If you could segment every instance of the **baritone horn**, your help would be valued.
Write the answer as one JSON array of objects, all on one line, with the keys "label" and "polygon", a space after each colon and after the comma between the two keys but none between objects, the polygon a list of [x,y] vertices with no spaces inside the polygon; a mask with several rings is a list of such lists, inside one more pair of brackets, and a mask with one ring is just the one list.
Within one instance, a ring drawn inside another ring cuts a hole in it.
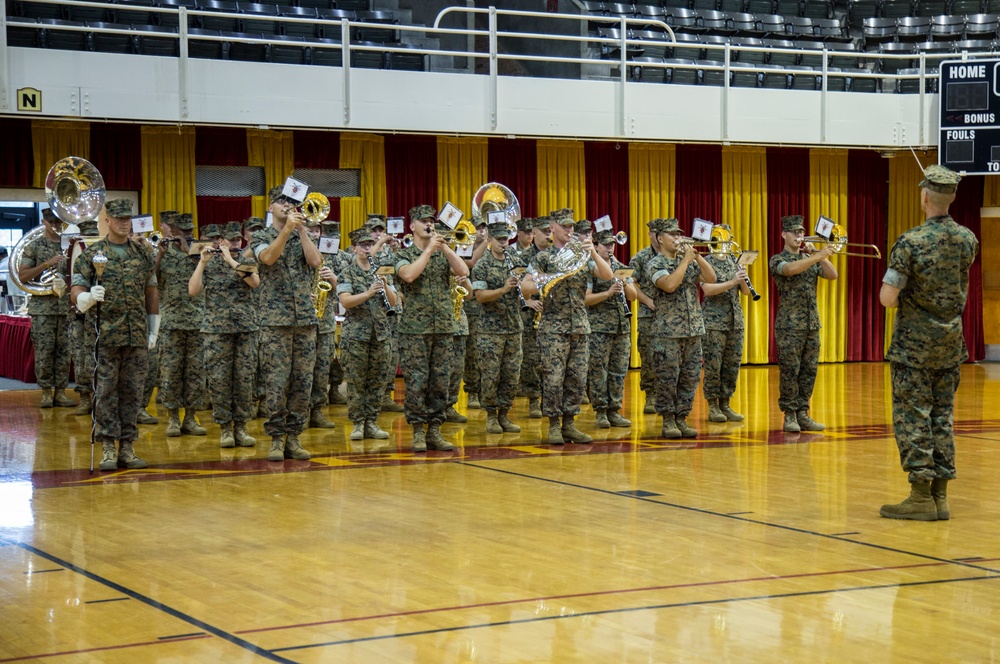
[{"label": "baritone horn", "polygon": [[315,226],[328,218],[330,211],[330,204],[328,198],[320,192],[309,192],[299,207],[299,208],[308,225]]},{"label": "baritone horn", "polygon": [[447,239],[449,243],[457,247],[466,247],[470,246],[475,242],[476,234],[476,228],[472,223],[466,220],[462,220],[458,222],[453,230],[440,232],[438,234]]},{"label": "baritone horn", "polygon": [[[822,244],[828,244],[832,246],[834,253],[846,256],[853,256],[865,258],[872,258],[881,259],[881,252],[875,244],[853,243],[848,242],[848,238],[846,232],[842,226],[838,224],[834,224],[831,230],[829,238],[818,236],[807,236],[803,238],[803,243]],[[844,250],[851,247],[857,247],[872,251],[870,254],[865,251],[852,252]]]}]

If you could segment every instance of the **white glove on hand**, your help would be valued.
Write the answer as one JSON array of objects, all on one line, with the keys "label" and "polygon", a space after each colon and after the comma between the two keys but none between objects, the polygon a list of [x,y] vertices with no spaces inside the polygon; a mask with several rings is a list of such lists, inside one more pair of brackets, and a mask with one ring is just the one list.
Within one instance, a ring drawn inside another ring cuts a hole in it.
[{"label": "white glove on hand", "polygon": [[151,350],[155,349],[158,337],[158,332],[160,321],[160,316],[157,314],[147,314],[148,334],[148,349]]},{"label": "white glove on hand", "polygon": [[66,283],[64,279],[60,276],[56,276],[52,282],[52,287],[53,291],[58,297],[62,297],[66,291]]},{"label": "white glove on hand", "polygon": [[100,286],[94,286],[90,292],[85,292],[78,294],[76,302],[76,308],[82,313],[92,308],[95,304],[104,300],[104,288]]},{"label": "white glove on hand", "polygon": [[91,288],[89,292],[94,298],[96,302],[103,302],[105,299],[105,287],[98,285]]}]

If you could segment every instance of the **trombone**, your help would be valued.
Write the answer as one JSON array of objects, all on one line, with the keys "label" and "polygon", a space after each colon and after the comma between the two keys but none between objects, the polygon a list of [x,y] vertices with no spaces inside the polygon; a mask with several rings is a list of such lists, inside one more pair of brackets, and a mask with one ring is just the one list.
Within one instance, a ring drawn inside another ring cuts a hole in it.
[{"label": "trombone", "polygon": [[[821,236],[807,236],[803,238],[803,243],[822,244],[830,244],[834,253],[846,256],[853,256],[865,258],[872,258],[881,259],[882,257],[879,249],[875,244],[853,243],[848,242],[847,234],[841,225],[835,224],[831,230],[830,237],[826,238]],[[866,253],[865,251],[853,252],[844,250],[851,247],[861,247],[874,253]]]},{"label": "trombone", "polygon": [[[438,235],[447,239],[449,243],[455,247],[468,247],[474,244],[476,236],[476,228],[468,220],[461,220],[456,225],[454,229],[449,231],[437,232]],[[404,236],[404,243],[406,238]]]}]

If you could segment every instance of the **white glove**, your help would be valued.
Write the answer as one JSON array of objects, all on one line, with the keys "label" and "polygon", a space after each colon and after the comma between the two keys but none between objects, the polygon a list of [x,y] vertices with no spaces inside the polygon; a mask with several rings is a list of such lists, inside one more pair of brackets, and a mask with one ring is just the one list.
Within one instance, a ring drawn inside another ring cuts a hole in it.
[{"label": "white glove", "polygon": [[147,314],[148,336],[148,349],[151,350],[155,348],[157,343],[159,324],[160,326],[160,316],[157,314]]},{"label": "white glove", "polygon": [[90,291],[81,293],[77,296],[76,307],[81,313],[85,312],[91,308],[95,304],[104,300],[104,288],[100,286],[94,286]]},{"label": "white glove", "polygon": [[105,299],[105,287],[98,285],[92,287],[89,292],[94,298],[96,302],[103,302]]},{"label": "white glove", "polygon": [[58,297],[62,297],[66,291],[66,283],[64,279],[60,276],[56,276],[52,282],[52,290]]}]

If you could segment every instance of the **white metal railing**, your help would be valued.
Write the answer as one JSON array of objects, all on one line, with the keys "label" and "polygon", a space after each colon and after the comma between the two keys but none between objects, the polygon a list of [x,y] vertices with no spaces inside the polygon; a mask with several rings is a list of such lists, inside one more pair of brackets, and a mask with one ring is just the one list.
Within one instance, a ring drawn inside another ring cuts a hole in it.
[{"label": "white metal railing", "polygon": [[[81,24],[53,24],[0,15],[0,112],[10,110],[10,65],[7,50],[7,26],[14,27],[176,39],[179,43],[179,116],[182,121],[188,118],[189,41],[257,43],[340,51],[343,71],[343,123],[350,125],[351,52],[400,53],[465,58],[470,72],[475,70],[476,59],[489,59],[491,131],[497,128],[499,61],[508,60],[609,66],[617,63],[617,106],[620,118],[619,135],[626,137],[627,89],[635,83],[628,74],[644,69],[721,71],[721,138],[728,138],[729,103],[732,75],[740,73],[816,76],[820,80],[820,143],[825,142],[826,118],[831,79],[873,79],[898,82],[916,79],[919,98],[919,146],[926,143],[924,116],[928,82],[938,78],[936,64],[942,60],[996,57],[995,53],[974,52],[905,54],[817,49],[792,49],[726,43],[678,42],[671,27],[659,19],[583,14],[568,14],[455,6],[440,11],[431,27],[346,19],[332,20],[284,16],[222,12],[181,7],[146,6],[75,0],[30,0],[36,4],[135,11],[176,15],[177,28],[140,30]],[[327,25],[333,32],[339,32],[339,38],[276,40],[244,34],[190,34],[188,26],[190,17],[228,18],[289,24]],[[465,49],[420,48],[400,43],[371,44],[352,42],[352,30],[365,28],[389,30],[421,36],[465,35]],[[629,50],[670,47],[693,48],[710,52],[722,52],[720,57],[691,64],[629,59]],[[582,57],[499,52],[499,40],[515,38],[532,42],[567,42],[580,44]],[[739,53],[763,53],[819,56],[821,66],[813,71],[779,66],[758,67],[739,61]],[[846,57],[861,60],[920,60],[917,73],[881,72],[866,68],[841,71],[830,66],[830,59]],[[499,31],[498,17],[513,17],[562,21],[567,27],[566,34]],[[629,35],[637,27],[647,29],[651,26],[663,31],[665,39],[653,41]],[[617,37],[590,36],[588,24],[604,23],[619,30]],[[585,55],[594,44],[619,50],[615,60]],[[465,28],[441,28],[442,20],[453,15],[466,18]],[[474,39],[478,36],[489,37],[488,52],[475,51]],[[474,16],[487,16],[487,30],[474,28]]]}]

